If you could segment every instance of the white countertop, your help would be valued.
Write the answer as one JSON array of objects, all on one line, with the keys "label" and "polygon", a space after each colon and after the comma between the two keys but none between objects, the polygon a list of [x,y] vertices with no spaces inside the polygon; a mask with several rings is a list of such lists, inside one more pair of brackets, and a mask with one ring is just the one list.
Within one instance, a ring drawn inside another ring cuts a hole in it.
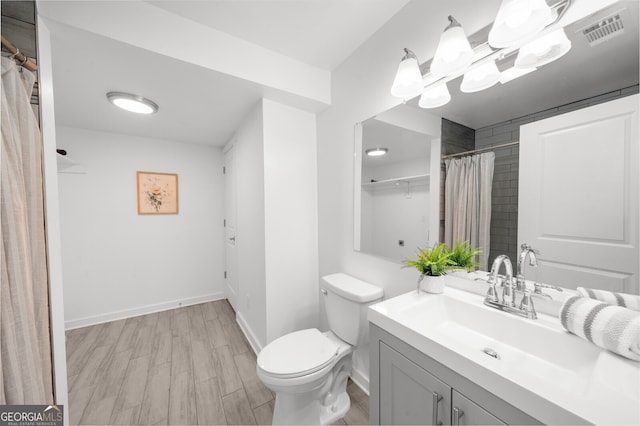
[{"label": "white countertop", "polygon": [[[640,363],[615,355],[565,331],[557,318],[541,313],[536,321],[522,318],[484,306],[482,296],[446,286],[444,294],[436,295],[413,291],[371,306],[368,311],[369,321],[545,424],[587,423],[602,424],[640,424]],[[492,347],[504,356],[499,359],[491,358],[478,349],[482,346]]]}]

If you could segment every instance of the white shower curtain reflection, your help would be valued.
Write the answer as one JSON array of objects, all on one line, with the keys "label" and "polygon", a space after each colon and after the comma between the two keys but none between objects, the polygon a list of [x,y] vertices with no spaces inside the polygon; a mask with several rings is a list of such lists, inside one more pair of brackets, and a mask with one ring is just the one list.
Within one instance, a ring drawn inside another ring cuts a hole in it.
[{"label": "white shower curtain reflection", "polygon": [[468,241],[475,247],[481,247],[483,254],[479,261],[484,267],[488,267],[487,263],[489,255],[490,243],[491,197],[495,155],[492,151],[491,152],[460,158],[445,160],[446,171],[445,178],[445,229],[444,242],[452,246],[457,241]]},{"label": "white shower curtain reflection", "polygon": [[1,97],[1,123],[0,178],[1,219],[0,234],[2,241],[0,248],[0,367],[2,376],[0,388],[0,404],[53,404],[47,277],[42,166],[42,144],[37,121],[29,101],[36,77],[29,70],[19,71],[13,60],[3,57],[1,63],[2,74]]}]

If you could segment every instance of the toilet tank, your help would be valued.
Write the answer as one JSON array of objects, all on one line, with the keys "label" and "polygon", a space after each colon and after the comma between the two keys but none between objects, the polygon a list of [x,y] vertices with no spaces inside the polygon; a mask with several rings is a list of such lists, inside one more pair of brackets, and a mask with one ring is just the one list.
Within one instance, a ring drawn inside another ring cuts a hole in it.
[{"label": "toilet tank", "polygon": [[382,289],[373,285],[343,273],[337,273],[322,277],[322,290],[325,310],[331,331],[343,340],[353,345],[358,344],[358,337],[366,335],[366,307],[382,299],[384,293]]}]

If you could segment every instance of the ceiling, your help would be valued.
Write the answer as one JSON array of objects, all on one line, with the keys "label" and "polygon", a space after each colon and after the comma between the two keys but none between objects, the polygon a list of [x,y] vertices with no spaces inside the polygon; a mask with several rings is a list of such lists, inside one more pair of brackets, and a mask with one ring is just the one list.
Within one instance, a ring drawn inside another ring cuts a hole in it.
[{"label": "ceiling", "polygon": [[[46,21],[51,31],[56,119],[61,125],[185,142],[223,146],[257,102],[268,93],[263,85],[145,49],[65,24],[65,19]],[[407,4],[409,0],[217,0],[206,1],[176,0],[151,1],[129,0],[200,24],[322,70],[333,71],[366,40]],[[430,111],[473,128],[477,128],[536,111],[581,99],[638,82],[638,1],[628,1],[631,10],[627,15],[627,25],[624,35],[595,47],[590,47],[573,33],[573,50],[565,57],[522,79],[478,93],[466,94],[458,92],[459,81],[448,84],[453,98],[451,104]],[[107,104],[105,94],[109,91],[126,91],[143,95],[160,105],[159,113],[149,116],[133,116]],[[71,11],[80,2],[48,1],[47,8],[59,6]],[[100,2],[116,8],[123,2]],[[442,22],[432,24],[441,28]]]},{"label": "ceiling", "polygon": [[265,0],[221,1],[200,1],[164,0],[150,2],[163,9],[253,43],[323,69],[333,70],[410,0]]}]

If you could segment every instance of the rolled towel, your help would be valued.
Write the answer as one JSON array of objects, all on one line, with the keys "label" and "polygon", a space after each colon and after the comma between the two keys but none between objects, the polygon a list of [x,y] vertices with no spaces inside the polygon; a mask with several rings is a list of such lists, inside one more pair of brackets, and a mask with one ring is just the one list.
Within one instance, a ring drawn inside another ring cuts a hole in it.
[{"label": "rolled towel", "polygon": [[603,290],[579,287],[578,286],[577,291],[581,296],[586,297],[608,303],[609,304],[625,307],[636,311],[640,311],[640,296],[636,295],[614,292]]},{"label": "rolled towel", "polygon": [[636,361],[640,361],[640,313],[618,306],[611,305],[588,298],[573,296],[565,300],[561,308],[559,316],[561,323],[566,330],[583,338],[600,347]]}]

